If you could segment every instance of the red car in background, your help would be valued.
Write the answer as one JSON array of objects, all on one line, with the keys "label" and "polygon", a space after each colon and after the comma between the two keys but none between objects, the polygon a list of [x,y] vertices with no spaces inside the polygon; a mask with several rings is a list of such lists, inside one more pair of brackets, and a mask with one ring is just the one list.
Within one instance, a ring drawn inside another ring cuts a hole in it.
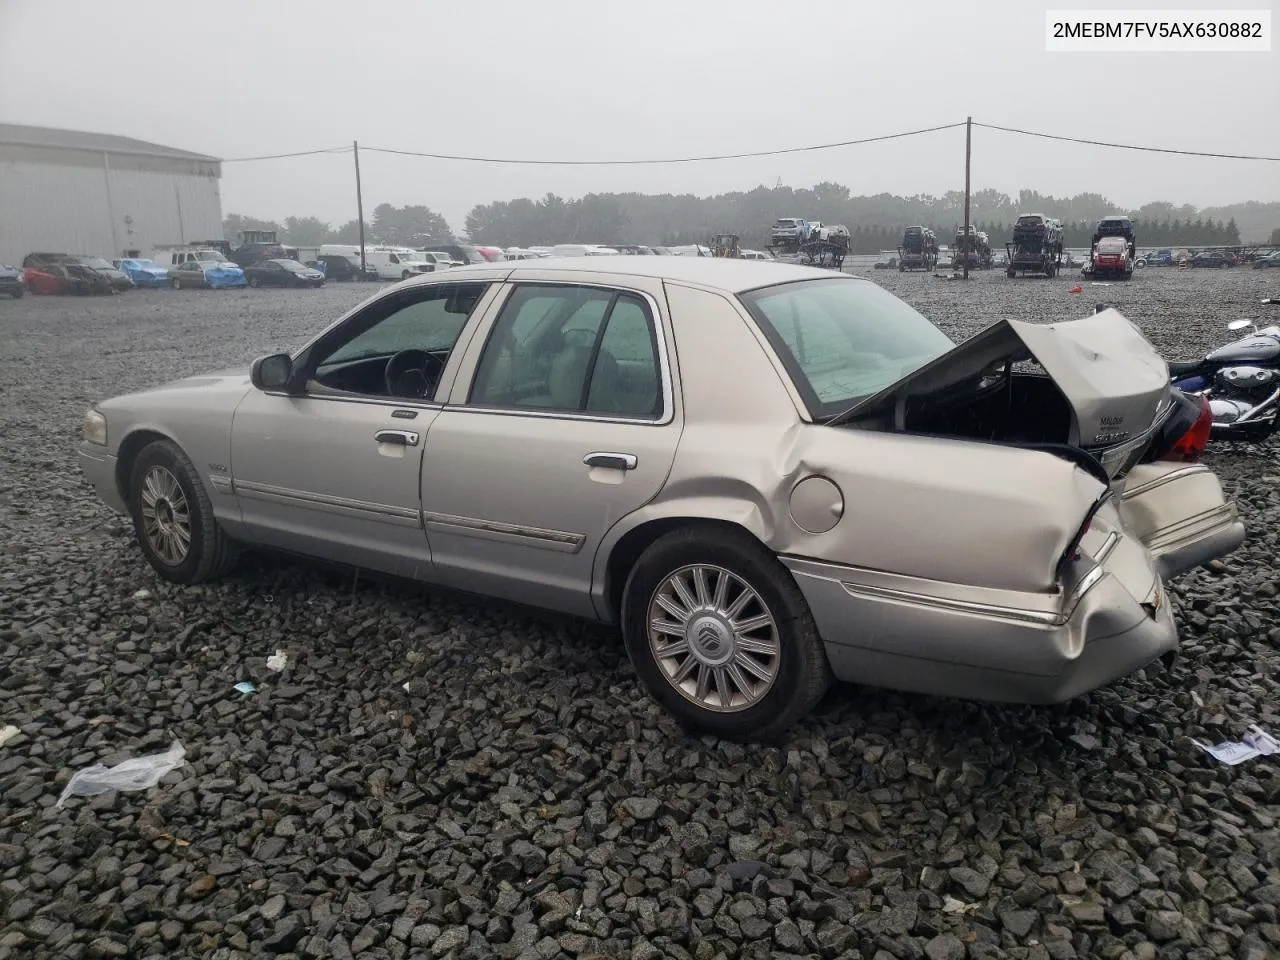
[{"label": "red car in background", "polygon": [[1086,271],[1096,277],[1120,279],[1131,279],[1134,268],[1132,250],[1124,237],[1116,236],[1109,236],[1099,239],[1093,250],[1091,268]]},{"label": "red car in background", "polygon": [[113,290],[110,279],[83,265],[72,263],[39,263],[23,268],[27,287],[32,294],[67,295],[111,294]]}]

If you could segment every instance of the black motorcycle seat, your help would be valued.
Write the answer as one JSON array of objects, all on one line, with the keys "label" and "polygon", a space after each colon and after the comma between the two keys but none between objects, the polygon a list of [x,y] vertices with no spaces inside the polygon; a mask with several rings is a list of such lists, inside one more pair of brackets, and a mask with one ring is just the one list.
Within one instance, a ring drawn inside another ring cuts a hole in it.
[{"label": "black motorcycle seat", "polygon": [[1203,367],[1203,361],[1174,361],[1167,364],[1171,376],[1180,376],[1197,372]]}]

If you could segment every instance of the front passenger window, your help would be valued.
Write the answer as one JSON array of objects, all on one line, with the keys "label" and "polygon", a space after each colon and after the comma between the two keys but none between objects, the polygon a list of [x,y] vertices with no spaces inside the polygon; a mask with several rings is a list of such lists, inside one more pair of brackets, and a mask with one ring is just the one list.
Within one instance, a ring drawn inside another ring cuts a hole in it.
[{"label": "front passenger window", "polygon": [[328,341],[319,343],[311,364],[313,385],[320,387],[320,393],[339,391],[372,396],[430,399],[457,340],[485,290],[485,283],[460,284],[452,283],[411,290],[380,300],[336,330]]}]

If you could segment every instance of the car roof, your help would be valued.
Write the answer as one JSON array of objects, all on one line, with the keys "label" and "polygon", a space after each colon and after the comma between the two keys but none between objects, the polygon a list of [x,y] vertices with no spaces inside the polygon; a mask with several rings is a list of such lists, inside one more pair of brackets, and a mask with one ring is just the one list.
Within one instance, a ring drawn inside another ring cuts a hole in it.
[{"label": "car roof", "polygon": [[772,261],[706,257],[683,257],[622,254],[609,257],[552,257],[465,265],[438,275],[428,275],[415,282],[465,279],[469,274],[491,275],[497,270],[506,271],[510,280],[518,280],[523,275],[563,274],[566,282],[572,282],[579,273],[606,275],[648,277],[697,284],[734,294],[779,283],[837,277],[844,277],[850,280],[866,280],[819,267],[782,264]]}]

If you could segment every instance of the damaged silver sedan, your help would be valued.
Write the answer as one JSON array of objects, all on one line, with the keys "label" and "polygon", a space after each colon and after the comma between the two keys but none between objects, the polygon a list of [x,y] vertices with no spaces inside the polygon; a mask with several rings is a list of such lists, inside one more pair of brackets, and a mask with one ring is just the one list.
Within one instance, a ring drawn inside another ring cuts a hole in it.
[{"label": "damaged silver sedan", "polygon": [[376,293],[297,350],[258,359],[249,370],[219,372],[99,403],[86,414],[80,462],[104,502],[132,516],[142,552],[162,577],[181,584],[207,581],[229,570],[239,545],[290,551],[619,625],[635,669],[655,699],[686,724],[727,737],[767,737],[786,729],[815,706],[832,679],[969,698],[1045,704],[1075,697],[1176,651],[1177,634],[1163,581],[1239,546],[1245,530],[1214,474],[1196,460],[1208,433],[1204,405],[1170,388],[1167,366],[1138,330],[1113,309],[1063,325],[1003,321],[958,346],[920,314],[870,281],[809,268],[737,260],[622,256],[477,265],[406,281]]}]

